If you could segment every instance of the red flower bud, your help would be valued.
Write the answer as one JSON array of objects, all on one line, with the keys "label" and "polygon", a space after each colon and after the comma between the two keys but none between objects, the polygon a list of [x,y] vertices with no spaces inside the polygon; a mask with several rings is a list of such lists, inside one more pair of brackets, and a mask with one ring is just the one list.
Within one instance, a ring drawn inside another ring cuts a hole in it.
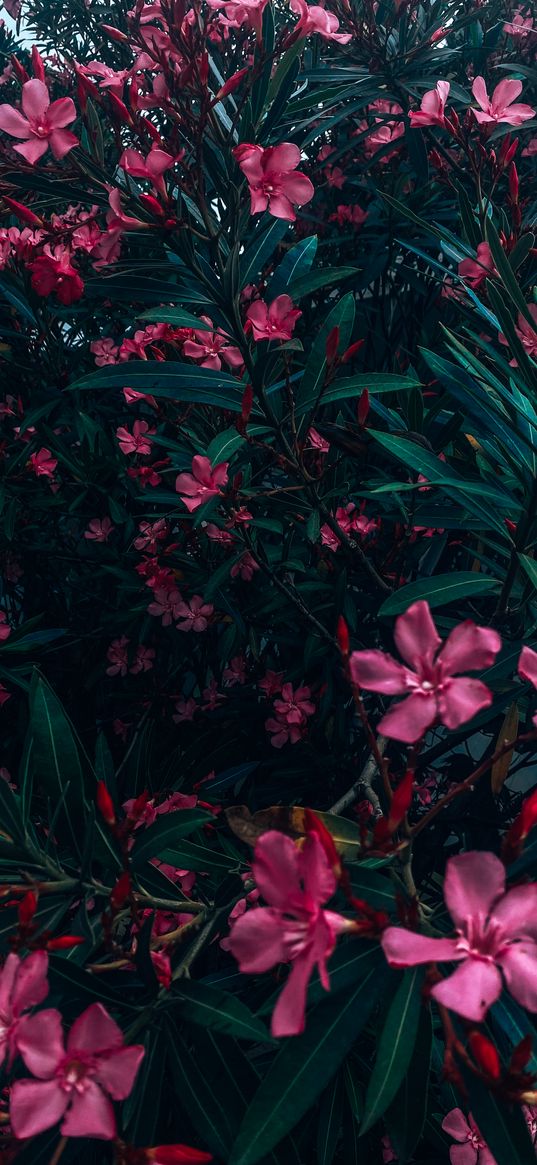
[{"label": "red flower bud", "polygon": [[48,940],[46,946],[47,950],[51,951],[71,949],[82,944],[86,941],[84,937],[72,935],[65,935]]},{"label": "red flower bud", "polygon": [[315,835],[321,844],[328,861],[338,881],[341,879],[342,869],[341,861],[331,834],[320,818],[309,808],[304,808],[304,824],[307,835]]},{"label": "red flower bud", "polygon": [[508,150],[506,150],[505,156],[503,159],[503,164],[505,168],[510,164],[514,157],[517,151],[519,143],[519,139],[517,137],[510,146]]},{"label": "red flower bud", "polygon": [[37,908],[38,900],[36,894],[32,891],[28,891],[21,900],[18,907],[18,919],[20,927],[28,927],[32,922]]},{"label": "red flower bud", "polygon": [[108,95],[112,113],[114,120],[120,124],[124,124],[132,127],[133,123],[131,114],[123,101],[119,99],[116,95],[109,90]]},{"label": "red flower bud", "polygon": [[3,203],[22,221],[33,227],[43,227],[43,220],[36,215],[27,207],[6,195],[2,195]]},{"label": "red flower bud", "polygon": [[213,1160],[213,1156],[203,1151],[195,1149],[185,1145],[178,1144],[160,1146],[146,1150],[146,1158],[148,1162],[152,1162],[156,1165],[203,1165]]},{"label": "red flower bud", "polygon": [[521,852],[525,838],[537,823],[537,789],[525,801],[519,814],[503,839],[502,855],[503,861],[510,864]]},{"label": "red flower bud", "polygon": [[517,169],[515,163],[511,162],[508,175],[509,191],[510,197],[513,203],[517,204],[519,197],[519,182]]},{"label": "red flower bud", "polygon": [[128,36],[115,27],[104,24],[101,24],[102,31],[105,32],[110,39],[118,43],[128,43]]},{"label": "red flower bud", "polygon": [[97,785],[96,802],[98,808],[103,818],[107,825],[112,826],[116,825],[116,817],[114,805],[108,789],[103,781],[99,781]]},{"label": "red flower bud", "polygon": [[45,72],[44,63],[36,46],[34,44],[31,51],[32,70],[35,78],[44,82],[45,80]]},{"label": "red flower bud", "polygon": [[30,79],[28,74],[26,70],[17,57],[13,54],[11,57],[11,64],[13,68],[17,78],[22,85]]},{"label": "red flower bud", "polygon": [[531,1035],[527,1035],[517,1044],[513,1050],[510,1061],[510,1070],[513,1074],[522,1072],[527,1064],[532,1052],[533,1041]]},{"label": "red flower bud", "polygon": [[[153,216],[161,218],[165,215],[166,212],[156,198],[152,195],[143,193],[139,195],[140,201],[144,206]],[[176,224],[174,221],[174,227]]]},{"label": "red flower bud", "polygon": [[209,61],[208,54],[205,50],[201,56],[199,64],[199,75],[202,85],[206,86],[207,84],[209,73]]},{"label": "red flower bud", "polygon": [[242,436],[246,436],[246,427],[249,420],[253,404],[253,389],[251,384],[247,384],[243,394],[240,418],[237,418],[236,425],[237,430]]},{"label": "red flower bud", "polygon": [[336,358],[338,349],[340,336],[339,327],[335,326],[327,336],[325,350],[327,363],[332,363]]},{"label": "red flower bud", "polygon": [[348,627],[344,618],[341,614],[338,618],[337,625],[336,636],[338,645],[341,652],[345,657],[348,656],[350,648],[350,641]]},{"label": "red flower bud", "polygon": [[115,885],[112,890],[110,896],[110,903],[112,910],[117,911],[122,907],[128,898],[131,892],[131,881],[129,871],[124,871],[117,880]]},{"label": "red flower bud", "polygon": [[149,798],[149,792],[145,789],[134,801],[131,809],[129,813],[129,819],[132,821],[138,821],[145,811]]},{"label": "red flower bud", "polygon": [[341,358],[341,362],[344,364],[348,363],[357,353],[363,346],[366,340],[362,339],[352,344],[345,352]]},{"label": "red flower bud", "polygon": [[219,90],[215,96],[215,100],[220,100],[236,90],[245,76],[250,72],[250,68],[244,68],[239,71],[229,78]]},{"label": "red flower bud", "polygon": [[501,1069],[500,1062],[497,1050],[490,1040],[479,1031],[475,1030],[469,1034],[469,1045],[475,1060],[479,1067],[486,1076],[495,1080],[499,1080],[501,1073]]}]

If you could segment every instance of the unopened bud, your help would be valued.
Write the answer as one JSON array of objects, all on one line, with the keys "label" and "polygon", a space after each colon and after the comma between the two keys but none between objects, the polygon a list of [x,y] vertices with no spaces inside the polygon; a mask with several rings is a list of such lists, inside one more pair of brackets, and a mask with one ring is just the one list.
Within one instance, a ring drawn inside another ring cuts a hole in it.
[{"label": "unopened bud", "polygon": [[131,890],[131,881],[129,871],[124,871],[119,877],[110,894],[110,903],[112,910],[117,911],[124,905],[130,894]]},{"label": "unopened bud", "polygon": [[244,77],[250,72],[250,68],[244,68],[239,71],[229,78],[219,90],[215,96],[215,100],[220,100],[225,97],[234,92],[239,86]]},{"label": "unopened bud", "polygon": [[357,415],[358,423],[362,429],[365,427],[370,407],[370,401],[368,389],[366,387],[362,392],[358,401],[357,410]]},{"label": "unopened bud", "polygon": [[32,70],[35,78],[41,81],[45,82],[45,72],[44,63],[36,46],[34,44],[31,51]]},{"label": "unopened bud", "polygon": [[348,363],[357,353],[363,346],[366,340],[362,339],[352,344],[344,353],[341,358],[342,365]]},{"label": "unopened bud", "polygon": [[330,364],[336,359],[339,344],[340,334],[339,327],[335,326],[330,332],[327,337],[325,347],[326,360]]},{"label": "unopened bud", "polygon": [[480,1032],[474,1029],[469,1036],[469,1045],[475,1060],[479,1067],[486,1076],[494,1080],[499,1080],[501,1073],[501,1069],[499,1057],[497,1050],[493,1043],[485,1036]]},{"label": "unopened bud", "polygon": [[346,657],[348,656],[350,648],[350,640],[348,626],[344,618],[341,614],[338,618],[336,634],[337,642],[341,653]]},{"label": "unopened bud", "polygon": [[36,215],[27,207],[15,200],[10,198],[6,195],[2,195],[2,199],[6,206],[22,221],[33,227],[43,227],[43,220]]},{"label": "unopened bud", "polygon": [[34,917],[37,907],[38,900],[36,894],[32,891],[28,891],[21,900],[18,907],[18,919],[20,927],[28,927],[31,923]]},{"label": "unopened bud", "polygon": [[114,804],[106,785],[103,781],[99,781],[97,785],[96,802],[98,809],[107,825],[112,826],[116,825],[116,816]]}]

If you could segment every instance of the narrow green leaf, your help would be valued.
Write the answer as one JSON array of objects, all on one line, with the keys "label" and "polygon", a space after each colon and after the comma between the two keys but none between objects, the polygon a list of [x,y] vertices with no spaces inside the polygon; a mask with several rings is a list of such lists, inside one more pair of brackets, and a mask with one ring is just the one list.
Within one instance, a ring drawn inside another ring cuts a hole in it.
[{"label": "narrow green leaf", "polygon": [[378,1043],[377,1054],[366,1096],[364,1112],[361,1128],[361,1135],[365,1134],[381,1117],[393,1099],[401,1084],[410,1063],[417,1034],[422,999],[421,994],[424,973],[422,967],[405,972],[387,1013],[386,1020]]},{"label": "narrow green leaf", "polygon": [[79,748],[69,720],[58,698],[43,678],[34,673],[30,697],[31,727],[33,738],[32,764],[37,780],[46,790],[54,805],[63,802],[65,819],[75,851],[79,853],[84,837],[83,823],[85,814],[84,805],[84,777]]},{"label": "narrow green leaf", "polygon": [[300,385],[300,391],[298,401],[298,406],[301,416],[315,406],[324,385],[327,365],[326,354],[326,340],[336,326],[339,330],[339,344],[338,349],[340,353],[346,349],[351,339],[355,313],[354,296],[349,292],[335,305],[325,318],[312,345]]},{"label": "narrow green leaf", "polygon": [[442,606],[448,603],[499,591],[501,587],[501,581],[475,572],[461,571],[418,580],[402,587],[387,598],[378,611],[379,616],[386,617],[397,615],[404,611],[414,602],[420,599],[426,599],[431,608]]},{"label": "narrow green leaf", "polygon": [[220,990],[205,983],[182,979],[174,982],[171,993],[165,1002],[166,1007],[170,1007],[187,1022],[197,1024],[238,1038],[271,1043],[273,1040],[264,1024],[258,1019],[242,1001],[225,991]]},{"label": "narrow green leaf", "polygon": [[290,287],[293,282],[298,280],[309,272],[315,259],[318,243],[317,235],[311,235],[301,240],[287,251],[271,278],[268,287],[270,300],[285,292],[291,294]]},{"label": "narrow green leaf", "polygon": [[501,1103],[477,1077],[462,1066],[462,1070],[469,1097],[469,1107],[480,1132],[490,1151],[496,1165],[530,1165],[535,1165],[535,1150],[521,1108],[517,1106],[508,1107]]},{"label": "narrow green leaf", "polygon": [[[128,372],[129,386],[137,390],[160,397],[211,405],[241,412],[244,387],[238,379],[223,371],[218,371],[176,361],[130,361]],[[100,368],[70,385],[71,390],[93,390],[113,387],[122,388],[125,380],[125,366],[109,365]]]},{"label": "narrow green leaf", "polygon": [[139,868],[146,861],[154,857],[161,856],[164,851],[172,846],[178,839],[186,837],[196,829],[212,819],[210,814],[202,810],[193,808],[160,815],[154,823],[138,833],[131,854],[132,863],[134,868]]},{"label": "narrow green leaf", "polygon": [[341,1072],[338,1072],[323,1094],[320,1101],[319,1118],[317,1133],[317,1159],[318,1165],[332,1165],[336,1150],[340,1132],[342,1117],[344,1092]]}]

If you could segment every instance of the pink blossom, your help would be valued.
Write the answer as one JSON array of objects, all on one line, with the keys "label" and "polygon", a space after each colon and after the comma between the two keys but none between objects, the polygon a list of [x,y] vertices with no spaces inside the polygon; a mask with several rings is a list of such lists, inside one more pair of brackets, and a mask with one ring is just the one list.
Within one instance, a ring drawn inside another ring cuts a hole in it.
[{"label": "pink blossom", "polygon": [[524,17],[519,9],[513,16],[512,21],[503,25],[503,31],[514,38],[525,39],[532,36],[537,35],[534,26],[532,16]]},{"label": "pink blossom", "polygon": [[[378,160],[380,164],[386,164],[393,155],[394,149],[386,149],[389,145],[394,145],[400,137],[404,136],[405,131],[402,107],[397,103],[393,103],[382,99],[378,99],[369,106],[369,112],[375,114],[374,121],[374,127],[365,140],[364,145],[366,156],[371,157],[382,150],[382,155]],[[368,127],[365,122],[363,128]]]},{"label": "pink blossom", "polygon": [[226,698],[223,693],[218,692],[218,685],[216,680],[213,676],[208,685],[203,691],[203,698],[205,702],[203,706],[203,710],[213,710],[221,704]]},{"label": "pink blossom", "polygon": [[175,624],[178,630],[187,632],[192,631],[199,633],[205,631],[208,625],[208,620],[213,613],[214,607],[210,604],[205,604],[202,597],[195,594],[189,602],[183,601],[176,606],[175,616],[179,621]]},{"label": "pink blossom", "polygon": [[152,449],[152,443],[146,435],[155,431],[151,429],[146,421],[136,420],[133,425],[133,429],[132,433],[125,427],[120,427],[116,430],[116,434],[122,453],[126,455],[135,454],[146,456],[150,454]]},{"label": "pink blossom", "polygon": [[533,137],[535,138],[531,138],[527,145],[522,151],[522,156],[529,156],[531,157],[537,154],[537,137]]},{"label": "pink blossom", "polygon": [[263,13],[268,0],[208,0],[209,6],[213,9],[220,9],[224,11],[219,16],[223,25],[229,28],[238,28],[244,25],[254,30],[258,39],[261,39]]},{"label": "pink blossom", "polygon": [[221,493],[221,487],[228,483],[228,462],[220,463],[213,468],[208,457],[197,455],[192,459],[192,473],[182,472],[176,479],[175,487],[188,511],[192,512],[207,501]]},{"label": "pink blossom", "polygon": [[435,89],[427,91],[422,98],[420,110],[416,111],[411,111],[409,115],[412,129],[433,125],[437,125],[441,127],[445,126],[445,107],[450,91],[450,82],[439,80],[436,85]]},{"label": "pink blossom", "polygon": [[289,221],[295,221],[296,217],[293,204],[301,206],[310,201],[314,194],[314,188],[309,178],[295,171],[301,160],[299,147],[292,143],[283,143],[279,145],[265,148],[253,144],[243,143],[233,149],[233,154],[248,182],[251,202],[251,214],[258,213],[268,210],[271,215]]},{"label": "pink blossom", "polygon": [[[239,368],[242,364],[243,359],[239,349],[235,346],[229,344],[229,339],[221,332],[208,330],[194,329],[193,333],[194,339],[187,339],[183,345],[183,354],[197,361],[201,366],[220,370],[222,365],[222,356],[231,367]],[[212,327],[212,322],[207,316],[201,316],[201,320]]]},{"label": "pink blossom", "polygon": [[106,675],[113,676],[119,675],[126,676],[128,667],[127,648],[130,640],[127,637],[123,636],[120,638],[112,641],[107,651],[107,658],[111,664],[106,670]]},{"label": "pink blossom", "polygon": [[53,475],[58,463],[57,459],[53,457],[49,449],[42,447],[39,451],[32,454],[29,459],[33,470],[37,477],[45,476],[51,478]]},{"label": "pink blossom", "polygon": [[90,519],[88,528],[84,533],[84,537],[88,540],[92,540],[101,543],[107,542],[114,528],[110,518],[106,516],[102,519],[96,518]]},{"label": "pink blossom", "polygon": [[246,661],[244,656],[240,655],[231,659],[230,664],[223,670],[223,680],[227,688],[238,684],[243,685],[246,681]]},{"label": "pink blossom", "polygon": [[392,1162],[397,1162],[397,1157],[395,1153],[390,1139],[388,1135],[386,1135],[380,1140],[383,1165],[391,1165]]},{"label": "pink blossom", "polygon": [[294,745],[305,737],[307,728],[306,720],[298,724],[289,723],[284,716],[275,716],[268,718],[265,722],[265,729],[271,736],[271,745],[276,748],[282,748],[285,744],[289,743]]},{"label": "pink blossom", "polygon": [[33,1137],[62,1120],[61,1133],[67,1137],[93,1137],[110,1140],[116,1136],[116,1122],[111,1100],[123,1100],[130,1094],[144,1053],[143,1045],[124,1047],[122,1031],[102,1005],[96,1002],[86,1009],[75,1021],[64,1045],[61,1014],[56,1009],[44,1010],[26,1022],[19,1049],[26,1066],[37,1079],[18,1080],[11,1086],[10,1117],[14,1134],[18,1138]]},{"label": "pink blossom", "polygon": [[43,951],[35,951],[23,960],[13,953],[9,953],[0,973],[0,1065],[7,1059],[9,1068],[18,1050],[18,1041],[28,1020],[23,1014],[43,1001],[47,996],[49,989],[47,977],[48,967],[48,955]]},{"label": "pink blossom", "polygon": [[154,395],[143,393],[128,387],[124,387],[122,390],[125,401],[128,406],[139,401],[143,401],[152,407],[157,409],[157,405]]},{"label": "pink blossom", "polygon": [[458,270],[459,274],[472,289],[476,290],[489,278],[497,274],[491,250],[488,243],[484,242],[477,245],[476,260],[468,258],[459,263]]},{"label": "pink blossom", "polygon": [[309,447],[314,449],[319,453],[325,454],[329,452],[330,446],[330,442],[321,436],[315,428],[311,428],[308,432],[307,437]]},{"label": "pink blossom", "polygon": [[298,850],[290,838],[276,831],[268,831],[257,841],[252,867],[258,890],[268,905],[248,911],[235,921],[230,934],[229,945],[243,973],[260,974],[283,962],[291,962],[291,971],[272,1015],[271,1033],[277,1037],[299,1034],[304,1029],[307,984],[316,966],[324,989],[329,990],[327,961],[334,949],[338,933],[352,926],[342,915],[322,909],[322,905],[335,894],[336,880],[321,844],[315,835],[308,836],[302,850]]},{"label": "pink blossom", "polygon": [[111,338],[104,338],[91,342],[90,349],[95,357],[95,362],[97,366],[113,365],[118,362],[119,352],[119,348]]},{"label": "pink blossom", "polygon": [[7,620],[7,615],[5,611],[0,609],[0,642],[4,642],[10,637],[11,633],[11,628]]},{"label": "pink blossom", "polygon": [[225,546],[233,546],[235,543],[235,539],[231,533],[218,527],[213,523],[202,524],[202,528],[209,539]]},{"label": "pink blossom", "polygon": [[84,283],[76,269],[72,264],[69,250],[63,246],[57,246],[52,250],[47,243],[42,254],[27,265],[31,273],[31,281],[32,287],[40,296],[47,297],[54,293],[62,304],[68,305],[79,300],[84,292]]},{"label": "pink blossom", "polygon": [[[537,689],[537,652],[525,645],[521,652],[518,663],[518,675],[523,679],[529,681]],[[534,724],[537,728],[537,712],[532,719]]]},{"label": "pink blossom", "polygon": [[337,31],[339,27],[339,20],[335,15],[318,5],[309,5],[303,0],[290,0],[290,9],[300,17],[294,29],[294,34],[299,33],[303,38],[317,32],[325,41],[332,41],[342,44],[347,44],[352,38],[352,33],[344,34]]},{"label": "pink blossom", "polygon": [[341,204],[336,207],[336,212],[329,216],[329,221],[336,221],[340,227],[348,223],[358,228],[362,226],[368,217],[368,212],[362,209],[358,204],[350,205]]},{"label": "pink blossom", "polygon": [[[532,303],[527,305],[529,314],[535,321],[535,326],[531,326],[522,313],[518,313],[517,323],[515,329],[518,338],[530,357],[537,360],[537,304]],[[499,333],[498,337],[501,344],[508,346],[509,342],[503,333]],[[513,366],[517,366],[517,361],[514,359],[509,362]]]},{"label": "pink blossom", "polygon": [[265,696],[269,698],[281,692],[284,672],[278,672],[268,669],[263,677],[258,684],[259,689],[264,692]]},{"label": "pink blossom", "polygon": [[453,629],[440,652],[441,643],[427,601],[419,600],[396,620],[394,635],[396,646],[408,667],[379,650],[356,651],[349,657],[352,681],[365,689],[390,695],[410,694],[389,709],[379,724],[379,731],[389,737],[409,744],[419,740],[433,724],[440,722],[450,729],[456,729],[492,703],[492,693],[482,681],[459,676],[460,671],[484,669],[491,666],[501,646],[500,636],[492,629],[480,627],[468,619]]},{"label": "pink blossom", "polygon": [[294,690],[292,684],[288,682],[282,685],[281,698],[274,701],[274,708],[277,716],[282,718],[289,724],[301,724],[315,712],[315,705],[311,699],[311,689],[307,686],[298,687]]},{"label": "pink blossom", "polygon": [[250,330],[256,343],[262,340],[287,340],[291,339],[296,323],[302,312],[294,307],[292,300],[289,295],[283,294],[274,299],[269,305],[261,299],[254,301],[247,309],[245,331]]},{"label": "pink blossom", "polygon": [[512,104],[522,91],[523,86],[521,81],[514,79],[505,79],[498,84],[489,98],[484,77],[478,76],[474,81],[472,87],[472,93],[480,108],[471,110],[479,124],[505,123],[516,127],[535,116],[535,110],[527,104]]},{"label": "pink blossom", "polygon": [[187,699],[181,698],[175,705],[175,714],[171,717],[176,724],[193,720],[198,708],[196,701],[192,696]]},{"label": "pink blossom", "polygon": [[129,669],[131,674],[139,674],[152,669],[155,655],[155,650],[151,648],[141,645],[137,645],[134,663]]},{"label": "pink blossom", "polygon": [[175,164],[176,158],[154,144],[146,158],[135,149],[127,149],[122,153],[118,164],[126,173],[138,178],[146,179],[160,192],[165,193],[165,187],[162,175]]},{"label": "pink blossom", "polygon": [[157,586],[154,592],[154,598],[148,607],[148,613],[156,617],[162,617],[162,626],[170,626],[173,620],[177,618],[179,607],[182,603],[182,597],[179,591],[175,588],[170,589],[166,587]]},{"label": "pink blossom", "polygon": [[345,174],[341,168],[336,166],[327,166],[324,170],[325,179],[327,184],[330,188],[339,189],[345,184],[346,180]]},{"label": "pink blossom", "polygon": [[115,70],[109,66],[99,61],[91,61],[86,65],[77,65],[77,71],[84,76],[97,77],[100,89],[107,89],[116,96],[121,99],[123,94],[124,85],[129,76],[129,70]]},{"label": "pink blossom", "polygon": [[444,898],[456,928],[457,938],[432,938],[403,928],[389,927],[383,932],[381,943],[388,962],[396,967],[407,967],[430,962],[462,962],[457,970],[432,987],[431,994],[439,1003],[470,1020],[480,1022],[502,991],[502,973],[508,990],[521,1005],[530,1011],[537,1011],[537,885],[521,885],[505,892],[505,867],[493,853],[473,851],[448,859],[444,884]]},{"label": "pink blossom", "polygon": [[11,698],[11,692],[8,691],[2,683],[0,683],[0,708]]},{"label": "pink blossom", "polygon": [[63,158],[74,146],[78,145],[78,138],[65,127],[76,119],[76,110],[72,99],[68,97],[58,99],[51,104],[47,86],[43,81],[35,78],[24,83],[22,87],[22,113],[7,103],[0,106],[0,129],[12,136],[23,140],[23,144],[15,145],[14,150],[23,156],[27,162],[33,165],[44,155],[49,147],[57,160]]},{"label": "pink blossom", "polygon": [[[373,532],[377,527],[377,522],[373,519],[369,519],[362,513],[357,510],[355,504],[351,502],[344,506],[337,507],[335,519],[339,528],[344,535],[351,536],[354,532],[364,536]],[[320,530],[321,543],[335,552],[339,548],[341,541],[328,523],[324,523]]]},{"label": "pink blossom", "polygon": [[495,1160],[482,1138],[471,1114],[466,1118],[460,1108],[455,1108],[443,1119],[442,1128],[458,1143],[450,1148],[450,1159],[451,1165],[496,1165]]},{"label": "pink blossom", "polygon": [[260,566],[253,556],[249,551],[245,551],[241,556],[239,560],[232,565],[230,572],[231,578],[239,577],[244,581],[248,582],[252,581],[255,572],[259,570]]},{"label": "pink blossom", "polygon": [[168,523],[162,518],[155,522],[143,521],[139,522],[139,529],[140,533],[134,541],[135,548],[139,550],[146,550],[153,554],[158,549],[159,543],[165,541],[169,531]]}]

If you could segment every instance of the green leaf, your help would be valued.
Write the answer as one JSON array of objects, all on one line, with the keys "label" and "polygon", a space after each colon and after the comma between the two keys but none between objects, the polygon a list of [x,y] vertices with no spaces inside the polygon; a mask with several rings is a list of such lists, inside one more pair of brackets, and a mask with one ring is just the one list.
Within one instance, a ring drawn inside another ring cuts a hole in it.
[{"label": "green leaf", "polygon": [[[414,378],[384,373],[362,373],[336,382],[324,391],[322,397],[322,405],[328,404],[338,400],[353,399],[360,396],[365,389],[374,394],[403,391],[407,391],[420,386],[420,381]],[[297,415],[302,416],[311,405],[311,401],[305,404],[301,403],[297,410]]]},{"label": "green leaf", "polygon": [[161,1026],[150,1026],[145,1033],[143,1041],[145,1049],[145,1055],[133,1089],[122,1107],[122,1126],[130,1143],[146,1145],[154,1142],[160,1116],[161,1098],[164,1080],[164,1070],[166,1062],[166,1036]]},{"label": "green leaf", "polygon": [[534,559],[529,556],[522,553],[518,553],[518,558],[521,565],[528,578],[532,584],[534,591],[537,591],[537,564]]},{"label": "green leaf", "polygon": [[393,1099],[403,1080],[411,1059],[416,1039],[422,1001],[423,967],[405,972],[389,1008],[378,1044],[376,1059],[368,1086],[360,1135],[365,1134],[381,1117]]},{"label": "green leaf", "polygon": [[241,288],[243,288],[260,274],[264,266],[271,257],[288,230],[289,223],[283,220],[272,218],[266,230],[262,220],[255,233],[254,238],[241,258]]},{"label": "green leaf", "polygon": [[288,250],[274,272],[268,285],[269,298],[272,299],[285,292],[291,294],[290,285],[293,280],[298,280],[310,271],[317,252],[318,240],[316,235],[312,235],[303,239]]},{"label": "green leaf", "polygon": [[360,864],[355,865],[349,865],[348,869],[353,893],[358,897],[366,899],[375,909],[389,912],[395,909],[395,896],[398,888],[397,883],[375,871],[365,868]]},{"label": "green leaf", "polygon": [[476,1076],[461,1066],[464,1079],[468,1091],[469,1108],[481,1134],[495,1160],[495,1165],[530,1165],[535,1165],[535,1150],[521,1108],[517,1106],[509,1108],[502,1104]]},{"label": "green leaf", "polygon": [[338,1072],[321,1097],[319,1115],[319,1120],[317,1132],[317,1159],[318,1165],[331,1165],[335,1154],[341,1126],[343,1107],[343,1084],[341,1072]]},{"label": "green leaf", "polygon": [[31,729],[33,736],[32,765],[37,780],[44,788],[50,797],[54,806],[63,801],[64,817],[75,851],[79,854],[84,838],[83,822],[85,817],[84,798],[84,776],[79,748],[70,722],[58,698],[43,678],[34,672],[30,696]]},{"label": "green leaf", "polygon": [[172,1007],[174,1012],[189,1023],[197,1024],[238,1038],[271,1043],[273,1040],[264,1024],[258,1019],[242,1001],[226,992],[202,982],[182,979],[173,982],[171,994],[166,1001],[166,1007]]},{"label": "green leaf", "polygon": [[7,837],[23,847],[26,839],[26,834],[19,799],[15,795],[7,781],[0,777],[0,837]]},{"label": "green leaf", "polygon": [[388,597],[379,609],[378,616],[387,617],[399,614],[407,609],[410,604],[420,599],[426,599],[432,609],[448,603],[475,597],[481,594],[498,592],[502,586],[500,581],[475,572],[463,571],[455,572],[418,580],[402,587]]},{"label": "green leaf", "polygon": [[[240,381],[223,371],[218,371],[176,361],[130,361],[128,369],[129,386],[136,390],[159,397],[216,406],[237,412],[241,411],[244,388]],[[115,387],[120,388],[124,385],[126,373],[124,365],[110,365],[100,368],[70,385],[70,389],[84,390]]]},{"label": "green leaf", "polygon": [[154,823],[138,833],[130,855],[134,869],[138,868],[151,858],[159,856],[178,839],[186,837],[196,829],[212,819],[210,814],[202,810],[192,808],[159,815]]},{"label": "green leaf", "polygon": [[295,303],[306,295],[309,295],[322,288],[336,284],[340,284],[351,278],[361,276],[361,269],[354,267],[335,267],[321,269],[300,278],[288,286],[288,292]]},{"label": "green leaf", "polygon": [[136,1005],[129,1003],[125,997],[125,993],[119,990],[115,990],[104,983],[102,975],[95,975],[78,966],[69,959],[63,956],[51,954],[49,958],[49,977],[52,991],[68,996],[70,1004],[76,1004],[86,1008],[91,1002],[99,1001],[114,1009],[119,1007],[136,1010]]},{"label": "green leaf", "polygon": [[401,1165],[405,1164],[412,1156],[421,1137],[426,1116],[432,1049],[432,1020],[430,1008],[425,1006],[421,1010],[416,1041],[411,1061],[402,1083],[385,1115],[389,1136]]},{"label": "green leaf", "polygon": [[176,841],[172,847],[165,849],[160,855],[161,860],[178,868],[199,871],[228,871],[239,865],[239,861],[217,851],[213,845],[204,846],[188,841],[182,841],[179,845]]},{"label": "green leaf", "polygon": [[286,1041],[259,1087],[246,1114],[234,1147],[230,1165],[255,1165],[296,1125],[334,1075],[367,1021],[385,983],[383,972],[372,968],[364,980],[353,988],[317,1005],[307,1016],[305,1033]]},{"label": "green leaf", "polygon": [[194,1126],[209,1148],[218,1158],[227,1162],[234,1134],[235,1113],[228,1103],[225,1093],[219,1089],[213,1088],[210,1076],[203,1061],[199,1062],[197,1058],[191,1051],[181,1035],[175,1028],[169,1031],[168,1056],[177,1101],[186,1111]]},{"label": "green leaf", "polygon": [[352,293],[347,293],[333,308],[325,318],[312,345],[301,381],[297,404],[301,416],[316,405],[322,391],[325,379],[327,366],[326,353],[326,340],[335,327],[339,327],[339,339],[338,352],[343,352],[349,345],[353,330],[355,310],[354,297]]},{"label": "green leaf", "polygon": [[180,327],[194,328],[197,330],[203,330],[214,331],[214,326],[205,322],[205,321],[179,307],[157,307],[143,313],[140,318],[145,320],[166,323]]},{"label": "green leaf", "polygon": [[504,287],[516,308],[533,328],[535,324],[521,290],[520,286],[502,245],[495,227],[491,219],[487,215],[485,223],[486,236],[493,256],[495,266]]}]

